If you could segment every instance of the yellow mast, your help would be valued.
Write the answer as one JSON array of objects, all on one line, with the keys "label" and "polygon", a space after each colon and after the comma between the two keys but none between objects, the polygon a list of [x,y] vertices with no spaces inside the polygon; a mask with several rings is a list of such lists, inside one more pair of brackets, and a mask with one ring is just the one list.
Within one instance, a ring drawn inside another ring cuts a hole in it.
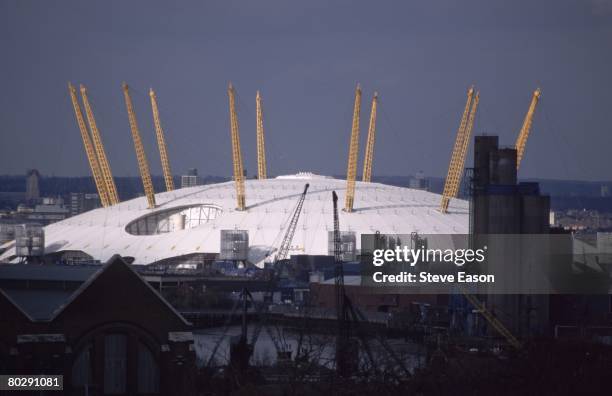
[{"label": "yellow mast", "polygon": [[164,134],[161,124],[158,107],[156,95],[153,89],[151,87],[149,93],[150,98],[155,128],[158,147],[160,155],[164,178],[167,191],[174,191],[174,183],[168,157]]},{"label": "yellow mast", "polygon": [[519,168],[524,152],[527,140],[532,126],[533,118],[539,99],[541,95],[541,91],[538,87],[534,92],[532,98],[528,111],[526,115],[521,129],[515,145],[517,152],[517,169]]},{"label": "yellow mast", "polygon": [[83,142],[87,157],[97,190],[103,207],[107,207],[109,204],[106,188],[95,152],[85,123],[81,109],[79,105],[75,87],[69,82],[68,87],[76,118]]},{"label": "yellow mast", "polygon": [[156,205],[154,191],[149,168],[144,149],[142,143],[135,115],[131,98],[129,94],[129,88],[125,81],[122,85],[129,120],[131,131],[136,153],[140,173],[149,208],[154,208]]},{"label": "yellow mast", "polygon": [[355,96],[353,117],[349,151],[348,165],[347,170],[347,189],[345,201],[345,206],[344,210],[347,212],[352,212],[353,210],[354,199],[358,157],[359,145],[359,128],[360,116],[361,94],[361,89],[359,84],[358,84],[355,91]]},{"label": "yellow mast", "polygon": [[258,166],[258,179],[266,179],[267,177],[266,161],[265,148],[264,131],[263,122],[263,112],[261,100],[261,96],[259,91],[257,91],[256,98],[257,127],[257,144]]},{"label": "yellow mast", "polygon": [[363,172],[363,176],[362,180],[365,182],[371,182],[371,178],[373,158],[376,130],[377,105],[378,99],[378,95],[375,91],[372,101],[371,110],[368,133],[368,137],[365,152],[365,156]]},{"label": "yellow mast", "polygon": [[237,204],[237,210],[244,211],[246,207],[245,200],[245,188],[243,167],[240,144],[239,129],[238,120],[235,107],[235,92],[231,83],[229,83],[228,90],[230,117],[230,128],[232,144],[232,153],[234,176],[236,190]]},{"label": "yellow mast", "polygon": [[455,197],[458,189],[463,168],[463,159],[462,152],[469,142],[469,137],[466,137],[466,131],[470,114],[470,110],[472,106],[472,100],[474,93],[474,89],[472,85],[468,90],[466,103],[457,134],[451,157],[448,171],[444,187],[440,209],[441,213],[446,213],[450,202],[450,199]]},{"label": "yellow mast", "polygon": [[459,172],[458,181],[454,187],[453,193],[453,197],[457,197],[459,191],[459,187],[463,173],[466,157],[474,125],[476,113],[478,108],[479,102],[479,91],[477,91],[472,104],[472,109],[471,109],[462,144],[461,156],[459,160]]},{"label": "yellow mast", "polygon": [[105,151],[93,112],[88,99],[87,90],[85,86],[81,84],[80,87],[81,94],[85,110],[92,136],[94,147],[97,154],[99,164],[101,172],[106,188],[109,204],[112,205],[119,203],[119,200],[117,191],[110,166]]}]

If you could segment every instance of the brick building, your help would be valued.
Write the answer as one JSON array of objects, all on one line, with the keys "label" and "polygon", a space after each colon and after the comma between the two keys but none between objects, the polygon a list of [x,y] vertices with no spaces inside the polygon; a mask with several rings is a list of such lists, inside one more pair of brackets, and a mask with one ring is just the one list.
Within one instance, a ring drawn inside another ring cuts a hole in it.
[{"label": "brick building", "polygon": [[103,266],[82,267],[27,265],[0,265],[0,371],[4,374],[62,374],[64,378],[64,395],[138,394],[158,395],[173,394],[192,394],[194,383],[195,356],[190,324],[171,306],[120,257],[115,255]]}]

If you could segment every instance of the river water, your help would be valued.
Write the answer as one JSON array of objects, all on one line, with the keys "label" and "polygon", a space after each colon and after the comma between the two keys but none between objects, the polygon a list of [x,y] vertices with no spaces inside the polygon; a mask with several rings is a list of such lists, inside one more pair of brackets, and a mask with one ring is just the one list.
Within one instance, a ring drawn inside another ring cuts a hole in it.
[{"label": "river water", "polygon": [[[220,327],[194,330],[194,343],[198,362],[200,366],[208,363],[215,347],[217,348],[213,361],[215,365],[226,365],[229,361],[230,341],[232,336],[237,337],[241,332],[240,326],[231,326],[224,335],[224,328]],[[298,346],[299,334],[294,332],[286,331],[276,326],[264,326],[260,331],[255,344],[251,364],[262,366],[274,365],[277,361],[277,350],[274,340],[284,349],[292,351],[292,358],[295,357]],[[326,367],[333,369],[335,349],[335,339],[334,335],[313,333],[302,337],[302,348],[308,351],[313,360]],[[386,343],[396,357],[401,360],[406,368],[411,371],[425,365],[425,352],[421,347],[411,342],[396,338],[388,338]],[[376,361],[382,363],[391,361],[390,355],[376,338],[369,338],[368,344]],[[252,339],[254,327],[250,326],[248,333],[248,340]],[[360,359],[366,359],[363,350],[360,354]]]}]

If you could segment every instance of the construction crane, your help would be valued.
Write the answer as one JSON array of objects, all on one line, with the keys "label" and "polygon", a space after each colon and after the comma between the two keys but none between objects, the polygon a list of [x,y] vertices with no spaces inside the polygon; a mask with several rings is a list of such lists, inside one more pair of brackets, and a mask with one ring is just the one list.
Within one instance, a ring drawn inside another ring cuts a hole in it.
[{"label": "construction crane", "polygon": [[[289,251],[296,229],[309,186],[308,183],[304,185],[304,189],[298,200],[289,220],[288,225],[283,238],[275,256],[271,266],[273,271],[278,275],[280,272],[279,263],[287,259],[289,255]],[[269,327],[266,326],[267,331],[275,346],[279,358],[284,359],[290,358],[290,346],[282,340],[281,334],[274,334]],[[250,345],[254,345],[262,328],[265,324],[266,315],[262,312],[262,319],[254,329]],[[268,290],[265,291],[266,295],[270,297],[270,301],[273,293],[277,277],[272,275],[268,284]]]},{"label": "construction crane", "polygon": [[237,115],[235,107],[235,91],[230,81],[228,88],[228,92],[230,116],[230,127],[232,146],[232,153],[234,176],[236,190],[237,206],[237,210],[242,211],[246,209],[245,198],[245,187],[243,165],[240,144],[239,127]]},{"label": "construction crane", "polygon": [[338,198],[336,192],[332,190],[333,208],[333,224],[335,275],[336,315],[338,328],[336,342],[336,370],[341,377],[347,376],[349,363],[347,360],[350,338],[350,332],[349,321],[344,284],[344,277],[339,226],[338,203]]},{"label": "construction crane", "polygon": [[[244,287],[235,302],[226,320],[225,325],[219,338],[212,348],[211,353],[206,363],[206,367],[212,367],[216,357],[217,352],[221,344],[226,338],[232,324],[236,322],[237,316],[240,315],[241,328],[240,335],[236,343],[230,347],[230,353],[229,366],[244,373],[248,367],[249,361],[262,329],[265,328],[277,352],[277,362],[286,361],[291,360],[291,346],[284,338],[280,329],[276,328],[276,332],[273,331],[268,321],[269,314],[264,307],[255,301],[251,293]],[[254,309],[259,319],[253,328],[250,339],[248,337],[248,308],[249,302]]]},{"label": "construction crane", "polygon": [[88,97],[86,87],[81,84],[80,89],[83,102],[93,141],[94,147],[96,151],[101,172],[106,188],[109,204],[112,205],[119,203],[118,195],[115,183],[113,178],[112,173],[101,138]]},{"label": "construction crane", "polygon": [[532,125],[533,119],[537,105],[541,95],[541,91],[538,87],[533,93],[532,99],[527,113],[524,120],[523,124],[517,139],[515,146],[517,153],[517,161],[516,165],[518,170],[521,161],[524,154],[526,144]]},{"label": "construction crane", "polygon": [[519,349],[522,347],[522,343],[502,324],[491,312],[487,310],[486,306],[479,301],[475,296],[463,291],[462,293],[466,298],[483,316],[492,326],[495,330],[501,334],[508,342],[512,346],[517,349]]},{"label": "construction crane", "polygon": [[139,131],[135,114],[132,101],[129,92],[129,88],[125,81],[122,85],[131,131],[136,153],[140,173],[143,184],[145,194],[147,198],[148,206],[150,209],[155,208],[156,204],[154,191],[151,177],[149,167]]},{"label": "construction crane", "polygon": [[372,167],[373,161],[374,146],[375,142],[376,126],[377,106],[378,100],[378,95],[376,91],[372,100],[370,118],[369,125],[367,142],[365,152],[365,156],[362,181],[367,182],[371,182]]},{"label": "construction crane", "polygon": [[336,192],[332,190],[333,208],[333,235],[334,251],[335,273],[336,309],[337,307],[337,319],[339,323],[340,335],[347,335],[349,330],[345,329],[347,314],[345,307],[345,301],[344,276],[342,261],[342,247],[339,226],[338,203],[337,204],[338,198]]},{"label": "construction crane", "polygon": [[156,133],[156,137],[161,160],[162,168],[167,192],[168,191],[174,191],[174,182],[169,162],[164,134],[161,124],[158,107],[156,94],[151,87],[149,92],[154,122]]},{"label": "construction crane", "polygon": [[75,87],[69,82],[68,87],[76,118],[83,142],[88,161],[101,202],[103,207],[107,207],[110,203],[107,194],[106,187],[99,165],[90,136],[85,123],[81,109],[79,105]]},{"label": "construction crane", "polygon": [[457,134],[451,157],[451,158],[442,196],[440,207],[440,212],[447,213],[449,204],[451,199],[456,197],[458,193],[471,133],[474,123],[475,116],[479,100],[479,92],[474,98],[474,87],[472,86],[468,90],[466,103]]},{"label": "construction crane", "polygon": [[345,200],[345,206],[344,210],[349,213],[353,211],[355,188],[355,183],[356,179],[359,145],[359,128],[360,116],[361,94],[361,89],[359,84],[358,84],[355,91],[355,95],[353,117],[349,151],[347,174],[347,188]]},{"label": "construction crane", "polygon": [[[371,350],[369,343],[371,336],[365,334],[363,326],[367,321],[364,315],[357,307],[352,304],[351,299],[347,296],[344,283],[344,276],[338,210],[338,198],[336,192],[332,190],[333,210],[333,230],[335,273],[336,315],[338,327],[336,342],[336,368],[337,374],[341,377],[346,377],[353,373],[351,367],[358,363],[352,359],[356,357],[351,352],[352,348],[351,339],[351,324],[354,323],[363,348],[373,368],[375,369],[376,363]],[[392,359],[402,370],[406,376],[410,376],[411,374],[405,365],[393,350],[387,342],[384,337],[377,336],[376,339]]]},{"label": "construction crane", "polygon": [[297,226],[299,219],[309,186],[308,182],[304,187],[304,189],[297,203],[294,211],[288,225],[287,230],[284,236],[277,253],[274,262],[276,263],[280,261],[288,259],[288,254]]},{"label": "construction crane", "polygon": [[258,179],[262,180],[267,178],[267,170],[265,150],[264,128],[263,125],[263,111],[261,97],[259,90],[256,94],[256,103],[257,125],[257,147],[258,169]]}]

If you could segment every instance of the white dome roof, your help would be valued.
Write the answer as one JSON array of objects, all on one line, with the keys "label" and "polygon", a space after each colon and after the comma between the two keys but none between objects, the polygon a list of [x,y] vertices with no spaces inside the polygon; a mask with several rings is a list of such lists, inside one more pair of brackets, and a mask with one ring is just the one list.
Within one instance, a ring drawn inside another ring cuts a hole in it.
[{"label": "white dome roof", "polygon": [[[328,254],[328,231],[333,230],[332,198],[331,193],[334,189],[339,197],[339,208],[343,207],[346,181],[307,173],[300,174],[263,180],[245,180],[247,210],[237,212],[234,182],[229,182],[185,188],[156,194],[157,208],[148,210],[145,196],[137,198],[109,207],[96,209],[45,227],[45,253],[67,250],[80,250],[101,261],[106,261],[114,254],[135,257],[135,264],[148,264],[162,259],[194,253],[218,253],[220,249],[220,230],[248,230],[250,247],[249,258],[260,265],[263,258],[255,252],[270,251],[279,247],[289,219],[306,182],[310,185],[289,254]],[[452,200],[448,214],[441,214],[438,210],[441,198],[439,194],[413,189],[357,181],[353,213],[340,212],[340,227],[342,231],[355,231],[357,239],[357,249],[360,249],[360,235],[378,232],[385,234],[409,234],[414,231],[423,234],[468,234],[468,202],[456,199]],[[126,226],[138,219],[155,213],[174,212],[193,206],[215,209],[208,221],[170,232],[147,235],[134,235],[126,230]],[[0,258],[6,259],[14,254],[14,249],[8,249]]]}]

